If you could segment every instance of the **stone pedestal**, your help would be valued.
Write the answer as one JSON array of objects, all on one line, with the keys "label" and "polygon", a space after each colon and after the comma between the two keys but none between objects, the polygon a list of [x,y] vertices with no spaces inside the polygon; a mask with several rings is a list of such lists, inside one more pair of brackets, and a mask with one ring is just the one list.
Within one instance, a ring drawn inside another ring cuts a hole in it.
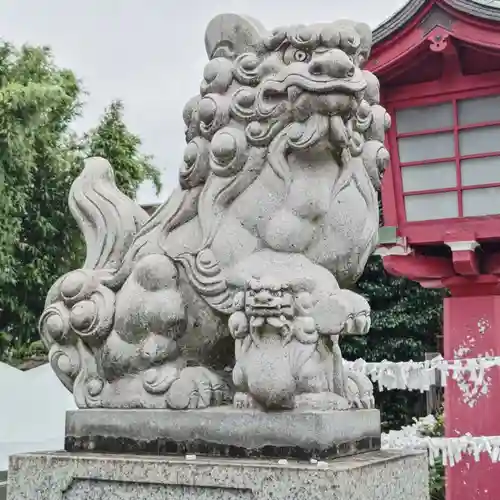
[{"label": "stone pedestal", "polygon": [[71,452],[90,451],[94,452],[150,454],[158,455],[175,454],[191,454],[240,458],[267,457],[303,459],[307,461],[311,458],[321,459],[332,458],[380,449],[380,412],[374,409],[370,410],[334,411],[298,410],[282,412],[264,412],[256,410],[243,410],[224,407],[217,407],[194,411],[89,409],[67,412],[65,450]]},{"label": "stone pedestal", "polygon": [[426,454],[380,451],[335,459],[327,463],[312,464],[307,462],[259,459],[203,458],[188,461],[185,457],[78,453],[58,452],[20,455],[11,457],[9,473],[8,500],[161,500],[165,499],[242,500],[399,500],[406,498],[413,500],[428,500],[428,470]]}]

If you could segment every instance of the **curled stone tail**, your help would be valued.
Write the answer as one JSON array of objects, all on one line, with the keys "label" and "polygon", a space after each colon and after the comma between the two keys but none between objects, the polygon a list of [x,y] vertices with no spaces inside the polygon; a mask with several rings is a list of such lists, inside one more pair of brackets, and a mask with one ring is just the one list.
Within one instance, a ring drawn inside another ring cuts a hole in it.
[{"label": "curled stone tail", "polygon": [[119,190],[115,183],[113,171],[108,161],[102,158],[94,157],[86,160],[82,172],[72,185],[69,196],[69,207],[84,236],[87,250],[84,268],[91,269],[113,268],[118,266],[124,254],[138,230],[148,218],[148,214],[138,205]]}]

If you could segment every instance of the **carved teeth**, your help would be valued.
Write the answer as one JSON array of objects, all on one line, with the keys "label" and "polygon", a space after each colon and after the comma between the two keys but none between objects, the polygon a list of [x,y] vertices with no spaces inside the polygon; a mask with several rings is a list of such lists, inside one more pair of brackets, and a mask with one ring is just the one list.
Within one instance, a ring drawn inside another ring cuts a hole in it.
[{"label": "carved teeth", "polygon": [[295,102],[298,98],[303,92],[299,87],[295,86],[291,86],[287,88],[288,99],[291,103]]}]

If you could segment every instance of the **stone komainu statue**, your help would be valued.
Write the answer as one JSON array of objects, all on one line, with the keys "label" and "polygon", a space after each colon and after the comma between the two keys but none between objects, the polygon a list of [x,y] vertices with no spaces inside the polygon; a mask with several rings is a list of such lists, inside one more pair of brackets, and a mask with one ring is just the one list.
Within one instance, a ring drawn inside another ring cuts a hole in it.
[{"label": "stone komainu statue", "polygon": [[[370,325],[369,306],[364,298],[345,288],[356,282],[376,244],[379,219],[376,189],[389,157],[382,140],[391,120],[379,101],[378,78],[361,68],[370,51],[371,33],[367,25],[347,21],[281,28],[269,33],[251,19],[227,13],[216,17],[208,25],[205,37],[208,57],[199,94],[188,102],[184,110],[187,143],[179,175],[179,187],[151,217],[116,188],[111,165],[103,158],[89,158],[69,194],[69,206],[85,238],[88,253],[83,267],[58,279],[49,292],[39,328],[53,368],[81,408],[199,408],[220,404],[230,395],[236,407],[338,409],[373,406],[372,383],[364,376],[345,368],[337,339],[343,334],[366,334]],[[229,340],[234,348],[235,362],[230,385],[212,365],[218,349]]]}]

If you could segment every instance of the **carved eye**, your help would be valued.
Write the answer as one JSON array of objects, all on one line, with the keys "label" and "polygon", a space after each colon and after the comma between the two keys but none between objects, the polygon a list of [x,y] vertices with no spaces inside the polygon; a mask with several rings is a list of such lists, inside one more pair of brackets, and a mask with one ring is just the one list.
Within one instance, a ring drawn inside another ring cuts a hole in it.
[{"label": "carved eye", "polygon": [[300,50],[296,50],[294,53],[294,57],[295,61],[300,62],[305,62],[307,59],[308,61],[309,55],[304,51]]},{"label": "carved eye", "polygon": [[284,50],[283,57],[283,62],[288,65],[296,62],[308,62],[311,56],[309,52],[296,48],[290,45]]}]

